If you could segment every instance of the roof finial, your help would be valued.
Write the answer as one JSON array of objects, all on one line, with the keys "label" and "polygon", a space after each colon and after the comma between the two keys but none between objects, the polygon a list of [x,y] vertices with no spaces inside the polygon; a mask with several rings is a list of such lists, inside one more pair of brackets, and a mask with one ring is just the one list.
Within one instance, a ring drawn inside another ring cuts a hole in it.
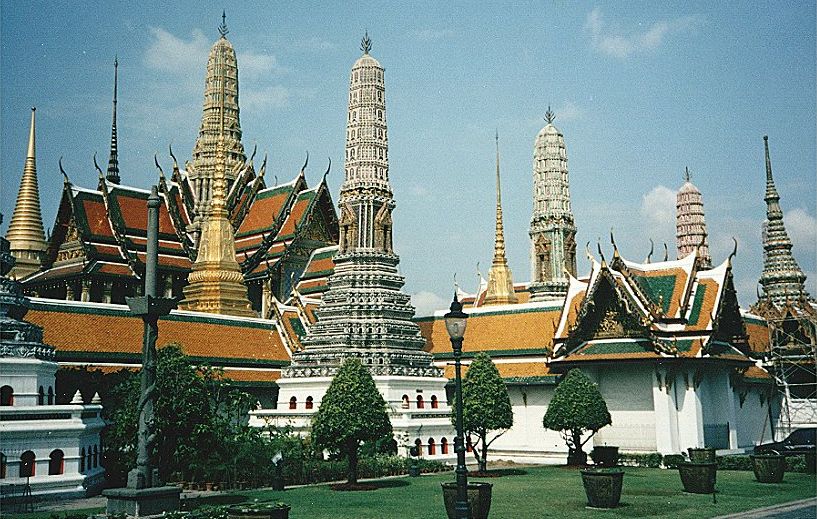
[{"label": "roof finial", "polygon": [[110,143],[109,158],[106,177],[109,182],[118,184],[120,181],[120,177],[118,159],[118,142],[117,119],[117,103],[118,81],[118,56],[115,56],[114,65],[115,69],[112,118],[111,139]]},{"label": "roof finial", "polygon": [[649,239],[651,245],[650,250],[648,254],[646,259],[646,263],[649,264],[651,263],[651,258],[654,252],[654,243],[651,237]]},{"label": "roof finial", "polygon": [[549,105],[548,104],[548,109],[545,115],[545,119],[548,124],[552,124],[555,119],[555,113],[551,110],[551,106]]},{"label": "roof finial", "polygon": [[222,17],[222,23],[219,25],[218,30],[222,38],[226,38],[226,36],[229,32],[229,31],[226,25],[226,12],[227,11],[223,10]]},{"label": "roof finial", "polygon": [[690,172],[688,168],[689,167],[685,167],[685,182],[690,182]]},{"label": "roof finial", "polygon": [[361,44],[360,49],[365,53],[363,54],[368,54],[372,47],[372,42],[368,35],[368,30],[366,30],[365,34],[361,42]]}]

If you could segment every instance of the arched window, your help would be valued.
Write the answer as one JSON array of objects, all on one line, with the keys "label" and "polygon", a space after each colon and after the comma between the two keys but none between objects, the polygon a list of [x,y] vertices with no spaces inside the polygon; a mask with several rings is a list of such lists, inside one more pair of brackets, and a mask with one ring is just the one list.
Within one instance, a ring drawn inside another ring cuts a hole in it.
[{"label": "arched window", "polygon": [[424,407],[424,401],[422,395],[417,395],[416,400],[417,408],[419,409],[423,409]]},{"label": "arched window", "polygon": [[59,475],[64,473],[64,454],[62,450],[56,449],[50,453],[49,458],[49,468],[48,475]]},{"label": "arched window", "polygon": [[93,447],[93,453],[92,458],[93,464],[93,468],[97,468],[98,466],[98,448],[95,444]]},{"label": "arched window", "polygon": [[86,465],[86,467],[89,471],[92,467],[92,450],[90,446],[89,446],[87,450],[85,459]]},{"label": "arched window", "polygon": [[6,479],[7,462],[7,458],[5,454],[1,453],[0,454],[0,479]]},{"label": "arched window", "polygon": [[435,455],[436,453],[436,448],[435,441],[433,438],[429,438],[428,441],[428,454],[431,455]]},{"label": "arched window", "polygon": [[421,457],[422,455],[423,450],[422,449],[422,443],[420,439],[418,437],[415,441],[415,446],[417,450],[417,455]]},{"label": "arched window", "polygon": [[54,392],[53,387],[49,386],[47,395],[48,393],[47,404],[52,406],[55,402],[54,401]]},{"label": "arched window", "polygon": [[402,397],[402,408],[407,409],[409,408],[410,404],[408,395],[405,395],[405,393]]},{"label": "arched window", "polygon": [[297,407],[297,398],[294,396],[290,398],[289,403],[289,409],[296,409]]},{"label": "arched window", "polygon": [[85,459],[85,448],[83,447],[80,452],[80,470],[79,468],[80,473],[84,473],[85,471],[85,464],[86,466]]},{"label": "arched window", "polygon": [[0,406],[12,406],[14,398],[13,397],[13,389],[10,385],[5,385],[0,388]]},{"label": "arched window", "polygon": [[45,392],[43,386],[39,386],[38,393],[38,405],[44,405],[45,403]]},{"label": "arched window", "polygon": [[449,452],[449,446],[447,438],[443,437],[441,440],[441,453],[444,454],[448,454]]},{"label": "arched window", "polygon": [[431,400],[431,407],[432,409],[436,409],[439,407],[439,403],[437,398],[436,395],[432,395]]},{"label": "arched window", "polygon": [[306,400],[306,405],[305,403],[306,409],[313,409],[313,397],[309,396],[308,396]]},{"label": "arched window", "polygon": [[23,478],[28,477],[33,477],[35,474],[35,454],[30,450],[23,453],[20,458],[19,473],[19,477]]}]

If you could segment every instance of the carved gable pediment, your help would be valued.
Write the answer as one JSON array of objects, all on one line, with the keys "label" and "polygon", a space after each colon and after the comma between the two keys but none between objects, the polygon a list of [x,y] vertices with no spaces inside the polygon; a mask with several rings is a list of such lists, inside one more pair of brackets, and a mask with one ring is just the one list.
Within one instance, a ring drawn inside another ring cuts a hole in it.
[{"label": "carved gable pediment", "polygon": [[649,331],[639,318],[639,311],[623,296],[614,287],[614,281],[607,275],[602,275],[598,285],[589,298],[584,301],[576,323],[570,335],[570,342],[575,344],[581,342],[599,339],[649,337]]}]

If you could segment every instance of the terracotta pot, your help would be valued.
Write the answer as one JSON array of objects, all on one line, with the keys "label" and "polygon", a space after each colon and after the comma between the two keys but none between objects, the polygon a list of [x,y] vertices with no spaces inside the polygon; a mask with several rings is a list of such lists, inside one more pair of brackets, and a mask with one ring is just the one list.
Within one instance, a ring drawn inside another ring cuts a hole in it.
[{"label": "terracotta pot", "polygon": [[[469,482],[467,486],[468,503],[470,512],[470,519],[487,519],[490,510],[492,491],[492,484],[483,482]],[[446,512],[449,519],[455,519],[455,505],[457,497],[457,485],[453,482],[441,483]]]},{"label": "terracotta pot", "polygon": [[585,469],[580,471],[589,507],[598,508],[614,508],[618,506],[621,495],[623,481],[624,471],[619,469],[609,469],[605,470],[593,469]]},{"label": "terracotta pot", "polygon": [[690,493],[707,494],[713,494],[716,480],[717,463],[679,463],[678,468],[683,485],[685,491]]},{"label": "terracotta pot", "polygon": [[786,467],[786,460],[784,455],[773,455],[750,455],[752,461],[753,469],[757,481],[763,483],[780,483],[783,479]]},{"label": "terracotta pot", "polygon": [[688,448],[690,463],[716,463],[716,456],[714,448]]},{"label": "terracotta pot", "polygon": [[615,446],[595,446],[590,455],[596,466],[603,467],[614,467],[618,465],[619,447]]}]

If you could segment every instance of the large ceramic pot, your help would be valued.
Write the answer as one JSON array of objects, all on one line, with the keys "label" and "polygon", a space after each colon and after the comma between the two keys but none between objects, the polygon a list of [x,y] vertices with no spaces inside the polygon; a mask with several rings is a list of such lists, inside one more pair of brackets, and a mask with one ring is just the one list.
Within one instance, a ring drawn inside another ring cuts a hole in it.
[{"label": "large ceramic pot", "polygon": [[817,453],[812,452],[805,455],[806,469],[806,473],[813,474],[817,473]]},{"label": "large ceramic pot", "polygon": [[713,494],[716,480],[717,463],[679,463],[678,468],[685,492],[704,494]]},{"label": "large ceramic pot", "polygon": [[614,508],[618,506],[621,495],[623,481],[624,471],[620,469],[584,469],[580,471],[589,507],[598,508]]},{"label": "large ceramic pot", "polygon": [[690,463],[716,463],[716,457],[714,448],[688,448]]},{"label": "large ceramic pot", "polygon": [[239,505],[231,506],[226,510],[230,519],[288,519],[291,506],[281,503],[261,503],[243,506]]},{"label": "large ceramic pot", "polygon": [[[470,519],[487,519],[491,504],[492,488],[493,484],[482,482],[469,482],[467,486],[468,503],[470,512]],[[455,519],[455,505],[457,498],[457,485],[453,482],[441,483],[446,512],[449,519]]]},{"label": "large ceramic pot", "polygon": [[590,455],[593,460],[595,465],[601,467],[614,467],[618,465],[619,447],[615,446],[595,446]]},{"label": "large ceramic pot", "polygon": [[753,469],[757,481],[763,483],[778,483],[782,482],[784,476],[786,465],[786,460],[784,455],[778,455],[769,454],[765,455],[750,455],[752,461]]}]

